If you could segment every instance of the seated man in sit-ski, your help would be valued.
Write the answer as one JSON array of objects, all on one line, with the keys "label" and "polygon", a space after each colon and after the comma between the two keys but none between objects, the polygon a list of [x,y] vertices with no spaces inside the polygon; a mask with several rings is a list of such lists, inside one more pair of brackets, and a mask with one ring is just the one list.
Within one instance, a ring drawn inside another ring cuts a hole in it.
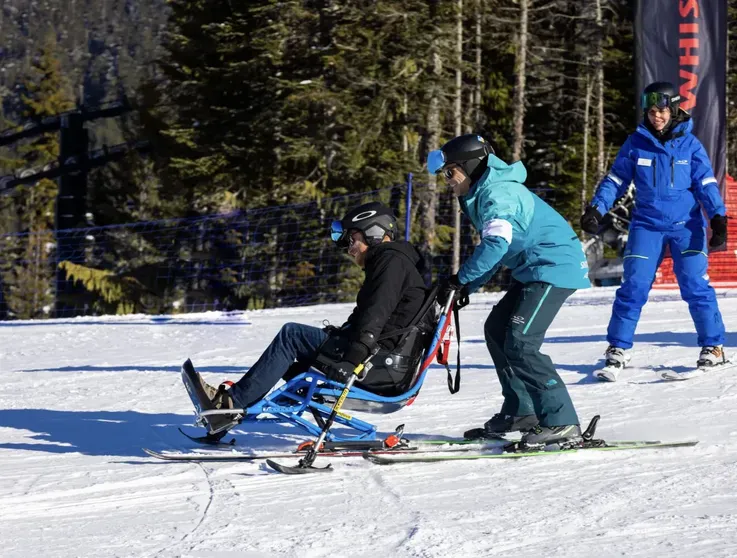
[{"label": "seated man in sit-ski", "polygon": [[[378,343],[381,355],[395,348],[401,337],[423,305],[427,293],[422,276],[423,259],[411,244],[398,240],[396,219],[389,208],[376,201],[354,208],[340,221],[332,222],[331,238],[340,248],[347,248],[348,253],[365,272],[365,279],[357,296],[355,309],[341,328],[322,328],[296,323],[285,324],[258,360],[240,380],[227,389],[223,386],[216,388],[208,384],[198,375],[192,381],[198,381],[210,403],[209,409],[246,408],[262,399],[281,379],[294,377],[294,363],[307,363],[304,370],[317,359],[321,370],[332,380],[345,383],[357,365],[365,360]],[[399,395],[409,387],[417,362],[404,362],[397,366],[374,366],[361,382],[361,388],[383,395]],[[206,418],[210,435],[225,431],[235,425],[232,415],[214,415]],[[386,335],[396,331],[398,336]]]}]

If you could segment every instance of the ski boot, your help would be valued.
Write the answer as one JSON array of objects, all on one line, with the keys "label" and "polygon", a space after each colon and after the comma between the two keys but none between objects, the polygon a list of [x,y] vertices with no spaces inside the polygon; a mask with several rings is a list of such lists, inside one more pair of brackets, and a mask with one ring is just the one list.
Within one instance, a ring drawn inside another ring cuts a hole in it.
[{"label": "ski boot", "polygon": [[584,438],[580,426],[576,425],[550,426],[552,427],[538,425],[534,429],[524,434],[519,444],[520,451],[533,451],[571,449],[583,446]]},{"label": "ski boot", "polygon": [[610,345],[607,349],[605,355],[605,366],[593,373],[598,380],[612,382],[616,381],[619,374],[629,363],[631,359],[631,351]]},{"label": "ski boot", "polygon": [[709,368],[726,363],[726,358],[723,349],[723,345],[717,346],[704,346],[701,350],[697,364],[697,368]]},{"label": "ski boot", "polygon": [[516,416],[497,413],[480,428],[475,428],[464,432],[464,439],[471,440],[477,439],[481,440],[488,439],[504,439],[504,435],[510,432],[520,431],[525,432],[530,430],[537,426],[538,422],[536,415],[532,415]]},{"label": "ski boot", "polygon": [[208,384],[194,368],[189,359],[182,366],[182,379],[198,414],[198,422],[207,428],[209,437],[216,441],[224,436],[228,429],[240,423],[242,415],[238,413],[230,414],[218,414],[202,416],[203,412],[208,411],[234,408],[233,400],[227,390],[233,382],[225,382],[217,388]]},{"label": "ski boot", "polygon": [[[217,388],[210,385],[200,378],[201,383],[210,400],[211,409],[224,410],[234,408],[233,400],[228,392],[231,382],[224,382]],[[217,434],[226,431],[240,422],[239,420],[235,420],[236,415],[231,415],[224,414],[220,415],[210,415],[205,418],[208,428],[209,434]]]}]

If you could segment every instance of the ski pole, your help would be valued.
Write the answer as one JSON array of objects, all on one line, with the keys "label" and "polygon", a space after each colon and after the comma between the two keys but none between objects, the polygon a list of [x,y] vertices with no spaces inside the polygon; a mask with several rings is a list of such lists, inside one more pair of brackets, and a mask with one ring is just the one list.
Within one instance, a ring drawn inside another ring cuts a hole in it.
[{"label": "ski pole", "polygon": [[377,354],[379,349],[378,343],[366,359],[362,362],[358,364],[349,378],[340,396],[333,406],[330,414],[317,440],[308,452],[306,456],[299,461],[299,467],[311,467],[314,462],[321,447],[336,417],[355,382],[366,367],[371,358]]}]

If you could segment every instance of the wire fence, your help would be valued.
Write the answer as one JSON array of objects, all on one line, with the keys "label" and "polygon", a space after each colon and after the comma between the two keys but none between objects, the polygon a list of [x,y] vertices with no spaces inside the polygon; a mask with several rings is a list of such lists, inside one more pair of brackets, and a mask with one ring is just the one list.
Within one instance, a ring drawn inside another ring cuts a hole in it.
[{"label": "wire fence", "polygon": [[[163,314],[222,310],[226,311],[353,301],[363,279],[363,271],[328,239],[330,222],[360,204],[378,199],[394,209],[401,233],[416,243],[420,240],[417,212],[423,210],[421,202],[427,195],[427,187],[404,184],[377,191],[322,199],[308,203],[256,209],[236,213],[66,230],[0,235],[0,319],[29,319],[91,315],[136,313]],[[429,270],[427,282],[451,273],[452,259],[453,200],[450,192],[439,193],[435,220],[437,235],[432,254],[425,254]],[[462,261],[470,254],[475,242],[473,228],[462,218]],[[503,287],[507,279],[500,273],[495,286]],[[405,223],[410,223],[411,235],[407,235]]]}]

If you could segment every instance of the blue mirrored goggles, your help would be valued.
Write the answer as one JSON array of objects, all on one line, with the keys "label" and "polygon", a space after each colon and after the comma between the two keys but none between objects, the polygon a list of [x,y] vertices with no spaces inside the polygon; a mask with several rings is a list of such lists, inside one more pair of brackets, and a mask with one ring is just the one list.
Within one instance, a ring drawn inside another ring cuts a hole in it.
[{"label": "blue mirrored goggles", "polygon": [[654,106],[660,109],[669,108],[672,106],[673,102],[679,100],[679,96],[672,98],[668,94],[656,92],[642,94],[641,100],[642,110],[648,110]]},{"label": "blue mirrored goggles", "polygon": [[349,242],[349,236],[348,231],[344,229],[341,221],[336,220],[331,223],[331,238],[333,242],[340,247],[347,247]]},{"label": "blue mirrored goggles", "polygon": [[427,164],[428,171],[433,174],[438,174],[442,170],[446,163],[445,153],[441,149],[431,151],[428,155]]}]

